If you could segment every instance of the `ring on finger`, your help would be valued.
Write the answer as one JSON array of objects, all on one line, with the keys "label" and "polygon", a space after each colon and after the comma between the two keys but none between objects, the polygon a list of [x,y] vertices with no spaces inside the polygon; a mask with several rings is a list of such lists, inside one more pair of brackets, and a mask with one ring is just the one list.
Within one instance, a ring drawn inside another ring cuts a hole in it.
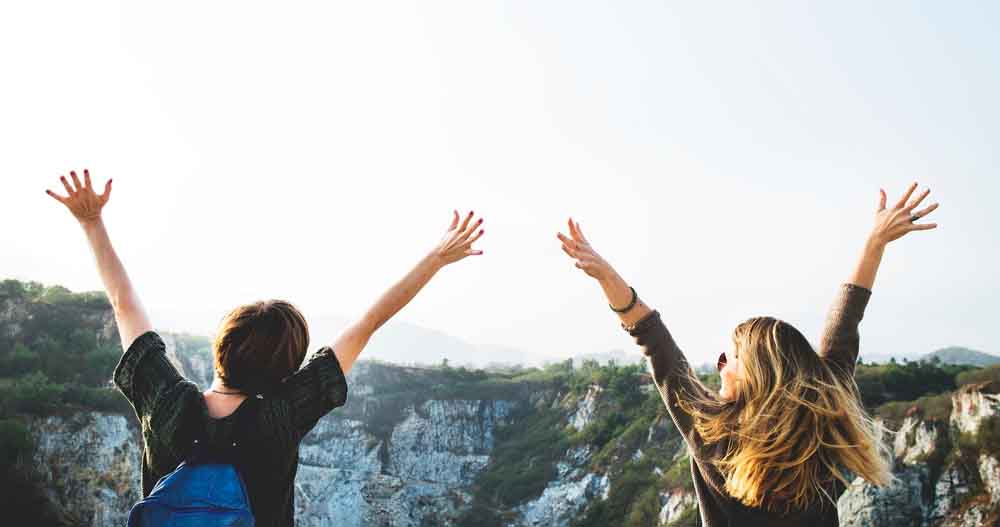
[{"label": "ring on finger", "polygon": [[921,217],[917,214],[912,214],[910,217],[910,222],[912,223],[919,219]]}]

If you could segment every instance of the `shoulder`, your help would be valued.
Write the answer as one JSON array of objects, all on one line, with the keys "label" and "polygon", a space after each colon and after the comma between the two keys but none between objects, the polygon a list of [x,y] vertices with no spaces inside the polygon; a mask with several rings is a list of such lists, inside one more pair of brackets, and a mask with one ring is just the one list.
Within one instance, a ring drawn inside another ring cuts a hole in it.
[{"label": "shoulder", "polygon": [[118,387],[124,390],[131,387],[141,363],[144,368],[157,366],[150,364],[144,364],[146,356],[160,354],[165,357],[165,345],[163,340],[157,332],[151,330],[142,334],[135,339],[123,355],[114,371],[113,380]]}]

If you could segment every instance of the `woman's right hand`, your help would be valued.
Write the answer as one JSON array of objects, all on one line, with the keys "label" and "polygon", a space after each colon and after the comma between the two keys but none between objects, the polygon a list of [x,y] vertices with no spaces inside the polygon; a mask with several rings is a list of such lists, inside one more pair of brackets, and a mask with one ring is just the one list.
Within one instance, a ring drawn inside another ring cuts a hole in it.
[{"label": "woman's right hand", "polygon": [[575,266],[600,282],[614,276],[615,270],[597,253],[583,234],[579,224],[570,218],[568,222],[570,237],[557,232],[557,237],[562,243],[562,249],[567,255],[576,260]]},{"label": "woman's right hand", "polygon": [[67,193],[65,197],[47,189],[46,193],[54,199],[65,205],[82,226],[100,220],[103,207],[108,203],[111,191],[112,180],[106,181],[103,194],[97,194],[92,185],[89,170],[84,169],[84,183],[81,183],[75,171],[70,172],[74,185],[70,185],[65,176],[60,176],[60,180]]},{"label": "woman's right hand", "polygon": [[916,224],[915,221],[926,216],[935,210],[940,205],[936,203],[932,204],[917,212],[912,211],[931,193],[928,188],[912,201],[908,202],[917,185],[914,181],[899,201],[890,208],[886,208],[886,192],[880,188],[880,201],[875,220],[875,225],[870,236],[872,240],[884,246],[912,231],[933,229],[937,227],[937,223],[923,224]]}]

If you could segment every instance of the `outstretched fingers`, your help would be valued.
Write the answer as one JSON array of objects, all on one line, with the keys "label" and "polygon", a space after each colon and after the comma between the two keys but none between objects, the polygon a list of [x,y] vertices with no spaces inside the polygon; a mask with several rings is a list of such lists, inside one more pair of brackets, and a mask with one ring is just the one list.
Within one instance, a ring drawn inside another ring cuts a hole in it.
[{"label": "outstretched fingers", "polygon": [[80,180],[79,180],[75,171],[71,171],[71,175],[74,185],[75,191],[78,193],[83,191],[84,187]]},{"label": "outstretched fingers", "polygon": [[[911,217],[913,221],[923,218],[935,210],[939,207],[939,203],[934,203],[917,212],[912,213]],[[921,224],[911,223],[908,226],[908,231],[919,230],[929,230],[937,227],[937,223]]]},{"label": "outstretched fingers", "polygon": [[473,249],[472,245],[486,232],[478,227],[485,221],[481,218],[470,224],[475,212],[471,211],[461,220],[458,210],[453,210],[452,220],[449,229],[435,250],[436,254],[444,264],[450,264],[471,255],[483,255],[483,250]]},{"label": "outstretched fingers", "polygon": [[459,232],[463,232],[467,229],[469,222],[473,216],[474,212],[470,211],[465,217],[461,224],[462,225],[458,228]]},{"label": "outstretched fingers", "polygon": [[[469,238],[472,234],[478,228],[482,225],[484,220],[483,218],[479,218],[476,222],[468,226],[461,234],[458,238],[458,241],[462,243],[468,243]],[[482,230],[480,230],[481,235]]]},{"label": "outstretched fingers", "polygon": [[903,208],[916,188],[918,183],[914,182],[910,186],[906,192],[903,196],[897,203],[895,206],[896,209],[900,209]]},{"label": "outstretched fingers", "polygon": [[562,243],[562,249],[569,257],[576,259],[583,259],[589,254],[585,247],[578,242],[564,235],[561,233],[557,233],[557,237]]},{"label": "outstretched fingers", "polygon": [[922,218],[926,216],[938,208],[939,203],[934,203],[924,208],[919,211],[913,213],[912,216],[914,219],[918,219]]},{"label": "outstretched fingers", "polygon": [[585,236],[579,223],[580,222],[574,222],[574,225],[576,233],[577,233],[580,240],[581,241],[586,244],[589,244],[589,242]]},{"label": "outstretched fingers", "polygon": [[54,199],[61,203],[65,205],[66,203],[67,198],[60,196],[54,192],[50,190],[46,189],[46,193]]},{"label": "outstretched fingers", "polygon": [[[468,248],[480,238],[484,233],[484,229],[480,229],[476,234],[467,240],[466,240],[461,244],[465,247]],[[482,218],[477,222],[477,226],[482,223]]]},{"label": "outstretched fingers", "polygon": [[930,189],[928,188],[919,195],[917,199],[907,205],[904,210],[908,212],[911,211],[919,205],[930,193]]},{"label": "outstretched fingers", "polygon": [[72,197],[75,195],[75,191],[73,189],[69,184],[65,176],[60,176],[60,180],[63,185],[65,190],[68,195],[68,197]]},{"label": "outstretched fingers", "polygon": [[880,195],[880,199],[877,211],[878,212],[885,210],[886,206],[887,197],[884,189],[879,188]]},{"label": "outstretched fingers", "polygon": [[577,248],[576,247],[576,242],[572,238],[568,237],[560,232],[557,233],[557,238],[562,242],[564,246],[567,246],[573,249]]},{"label": "outstretched fingers", "polygon": [[114,180],[109,179],[106,183],[104,193],[99,196],[102,202],[107,202],[110,197],[112,186],[112,181]]}]

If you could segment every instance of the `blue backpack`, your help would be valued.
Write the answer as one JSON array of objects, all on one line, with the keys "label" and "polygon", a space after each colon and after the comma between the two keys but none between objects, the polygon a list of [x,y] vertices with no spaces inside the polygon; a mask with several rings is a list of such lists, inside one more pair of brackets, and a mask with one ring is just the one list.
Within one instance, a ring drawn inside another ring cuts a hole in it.
[{"label": "blue backpack", "polygon": [[[248,457],[239,441],[228,444],[212,444],[202,436],[193,442],[190,455],[172,472],[162,477],[156,484],[149,495],[134,505],[130,510],[127,527],[254,527],[255,523],[241,469],[242,461]],[[236,424],[237,437],[246,438],[249,428]],[[245,402],[252,405],[256,403],[256,397],[249,397]]]}]

